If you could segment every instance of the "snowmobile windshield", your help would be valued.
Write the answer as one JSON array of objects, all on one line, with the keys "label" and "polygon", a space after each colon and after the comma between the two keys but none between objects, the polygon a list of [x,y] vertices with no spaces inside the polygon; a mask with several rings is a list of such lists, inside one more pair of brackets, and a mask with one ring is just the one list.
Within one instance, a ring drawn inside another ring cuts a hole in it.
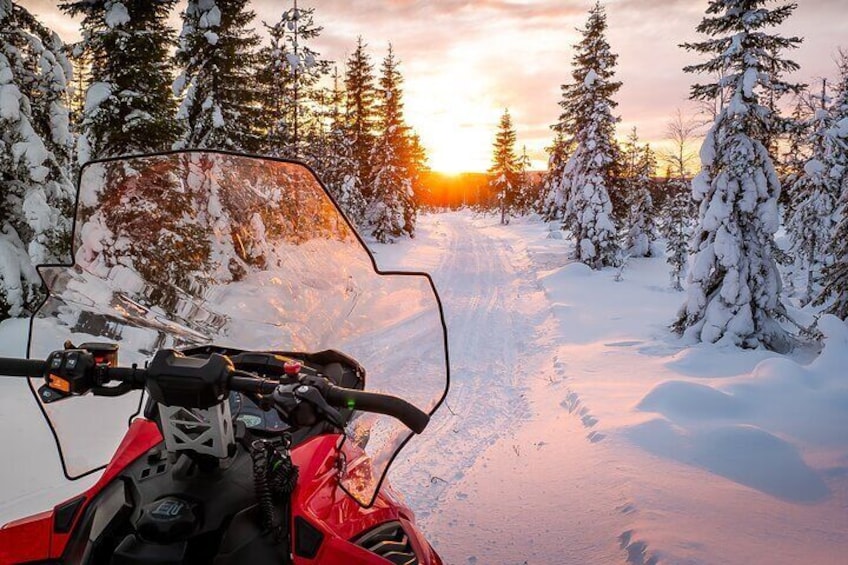
[{"label": "snowmobile windshield", "polygon": [[[447,393],[448,373],[444,319],[430,277],[418,273],[379,273],[369,251],[314,174],[302,164],[211,151],[186,151],[91,162],[81,170],[73,240],[73,265],[39,267],[50,295],[31,321],[29,356],[42,359],[65,343],[110,342],[119,344],[119,365],[143,364],[159,349],[211,344],[247,350],[314,352],[333,348],[353,357],[366,369],[365,390],[396,395],[431,415]],[[40,405],[55,434],[67,478],[76,479],[107,464],[141,405],[140,392],[115,398],[86,395]],[[352,418],[341,448],[346,456],[342,486],[362,504],[370,505],[390,464],[412,433],[398,421],[386,416],[361,413]]]}]

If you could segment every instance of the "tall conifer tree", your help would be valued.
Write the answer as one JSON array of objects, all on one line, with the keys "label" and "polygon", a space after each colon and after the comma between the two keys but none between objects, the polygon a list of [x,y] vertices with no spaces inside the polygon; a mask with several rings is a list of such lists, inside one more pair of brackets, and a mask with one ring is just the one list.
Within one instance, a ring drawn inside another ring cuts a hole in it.
[{"label": "tall conifer tree", "polygon": [[644,257],[651,256],[652,250],[651,245],[656,238],[656,228],[653,217],[654,213],[653,201],[650,190],[656,166],[656,159],[649,145],[643,146],[639,144],[636,128],[634,127],[629,137],[623,154],[625,158],[623,176],[620,182],[627,208],[626,222],[627,232],[625,246],[627,254],[633,257]]},{"label": "tall conifer tree", "polygon": [[511,212],[515,204],[521,186],[520,169],[520,163],[515,153],[516,133],[508,109],[506,109],[500,120],[498,130],[493,147],[492,165],[488,172],[489,176],[489,185],[492,191],[496,196],[501,216],[501,224],[507,224]]},{"label": "tall conifer tree", "polygon": [[550,127],[555,131],[555,137],[551,146],[546,149],[549,155],[547,169],[543,177],[539,200],[536,206],[544,221],[562,220],[564,216],[567,202],[567,193],[561,186],[566,166],[573,148],[569,144],[564,133],[558,129],[560,125],[556,124]]},{"label": "tall conifer tree", "polygon": [[259,101],[257,88],[253,88],[257,48],[261,40],[249,27],[256,14],[247,8],[248,0],[189,0],[182,16],[183,25],[175,58],[182,72],[173,83],[173,92],[182,99],[176,116],[183,130],[175,146],[179,148],[214,148],[250,151],[258,150],[261,132],[257,130]]},{"label": "tall conifer tree", "polygon": [[797,175],[791,187],[792,199],[792,212],[786,225],[792,241],[791,253],[794,257],[794,274],[805,278],[801,299],[802,304],[810,302],[818,293],[822,268],[831,262],[827,254],[831,235],[838,219],[837,204],[840,196],[841,180],[838,173],[834,175],[831,161],[834,150],[838,151],[839,141],[829,134],[835,117],[829,111],[829,100],[824,83],[818,101],[819,107],[806,128],[810,131],[808,142],[812,152]]},{"label": "tall conifer tree", "polygon": [[838,190],[840,215],[828,250],[833,258],[833,263],[824,269],[824,290],[817,302],[832,300],[829,311],[842,319],[848,319],[848,54],[842,52],[840,62],[840,78],[831,108],[831,126],[826,132],[829,148],[825,160],[824,165],[835,185],[833,189]]},{"label": "tall conifer tree", "polygon": [[40,280],[34,268],[35,264],[67,260],[73,187],[70,179],[73,139],[69,129],[69,113],[65,103],[72,69],[64,54],[64,46],[58,36],[39,23],[29,12],[7,0],[0,0],[0,319],[23,314],[37,302]]},{"label": "tall conifer tree", "polygon": [[329,128],[325,138],[326,153],[312,160],[317,171],[344,212],[353,223],[359,225],[364,224],[365,202],[356,179],[356,166],[353,141],[345,111],[345,93],[341,84],[341,78],[336,67],[333,74],[333,86],[330,97],[329,112]]},{"label": "tall conifer tree", "polygon": [[353,146],[353,157],[356,168],[354,175],[356,188],[367,201],[372,198],[372,169],[370,162],[375,141],[374,132],[376,117],[375,111],[376,91],[374,84],[374,69],[369,56],[365,49],[366,45],[361,37],[358,37],[356,49],[347,61],[345,77],[346,101],[346,119]]},{"label": "tall conifer tree", "polygon": [[798,86],[782,81],[781,74],[797,70],[798,64],[780,57],[781,50],[797,47],[801,40],[768,33],[769,28],[782,24],[794,11],[796,4],[785,4],[773,9],[764,8],[768,0],[710,0],[705,17],[696,30],[711,37],[703,41],[685,44],[684,48],[710,56],[706,62],[686,67],[684,71],[723,76],[719,81],[692,86],[691,98],[699,100],[716,100],[724,95],[728,103],[721,108],[701,147],[702,172],[693,180],[693,198],[700,203],[699,222],[693,241],[694,260],[688,279],[688,298],[675,325],[678,330],[699,341],[727,343],[745,347],[764,346],[781,352],[791,347],[788,335],[778,322],[787,315],[780,299],[781,281],[773,255],[774,235],[779,223],[777,204],[781,186],[766,143],[785,121],[770,110],[770,101],[775,97],[798,90]]},{"label": "tall conifer tree", "polygon": [[80,125],[79,160],[83,162],[89,159],[169,149],[176,138],[177,130],[173,120],[175,105],[169,86],[172,78],[172,65],[169,53],[174,41],[174,33],[166,21],[177,0],[85,0],[64,3],[59,6],[71,16],[82,15],[82,41],[75,46],[75,55],[90,62],[90,73]]},{"label": "tall conifer tree", "polygon": [[267,132],[262,142],[265,154],[305,158],[309,148],[318,142],[317,134],[320,130],[319,97],[318,81],[329,73],[329,61],[321,59],[319,53],[310,47],[311,42],[318,38],[323,28],[314,23],[315,8],[291,8],[285,11],[278,22],[273,25],[265,24],[271,43],[258,52],[258,81],[264,91],[262,117],[263,128]]},{"label": "tall conifer tree", "polygon": [[574,67],[572,73],[573,83],[562,86],[563,98],[560,104],[564,111],[560,119],[560,131],[572,132],[574,149],[564,170],[559,189],[566,194],[561,200],[567,200],[564,222],[564,226],[572,232],[576,242],[576,259],[596,269],[617,264],[620,257],[610,193],[616,178],[617,146],[614,139],[616,119],[611,112],[616,105],[612,98],[622,83],[613,80],[617,56],[611,52],[606,36],[607,23],[605,10],[599,2],[590,11],[587,25],[582,31],[582,40],[575,46]]},{"label": "tall conifer tree", "polygon": [[417,212],[414,199],[413,186],[414,164],[411,159],[409,129],[403,119],[402,78],[391,44],[381,67],[379,102],[377,110],[377,140],[373,150],[373,182],[370,198],[367,205],[366,218],[373,235],[382,243],[405,234],[413,235]]}]

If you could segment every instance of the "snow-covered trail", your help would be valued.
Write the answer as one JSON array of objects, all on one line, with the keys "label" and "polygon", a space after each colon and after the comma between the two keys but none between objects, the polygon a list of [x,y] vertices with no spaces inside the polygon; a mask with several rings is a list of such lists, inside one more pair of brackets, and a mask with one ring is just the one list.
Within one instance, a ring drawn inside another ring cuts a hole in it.
[{"label": "snow-covered trail", "polygon": [[848,352],[848,327],[836,320],[827,356],[811,365],[809,356],[785,357],[766,351],[749,351],[705,345],[688,346],[667,331],[684,295],[670,289],[663,257],[631,260],[620,278],[614,268],[596,272],[567,259],[572,242],[546,239],[543,225],[529,221],[501,227],[495,218],[455,213],[423,217],[416,240],[376,248],[382,266],[431,271],[443,300],[450,334],[452,378],[450,397],[423,436],[412,440],[393,468],[391,480],[407,498],[429,538],[450,564],[640,564],[843,563],[848,546],[848,447],[843,430],[848,426],[848,390],[842,377]]},{"label": "snow-covered trail", "polygon": [[592,418],[566,386],[563,362],[556,358],[556,328],[551,307],[526,249],[527,240],[514,230],[502,228],[490,217],[474,221],[465,214],[445,214],[430,222],[422,222],[417,240],[377,250],[381,266],[428,270],[432,274],[444,304],[450,339],[452,379],[447,405],[440,410],[424,435],[413,440],[393,469],[392,480],[415,508],[419,521],[447,563],[623,563],[628,558],[619,538],[626,526],[627,498],[610,475],[603,470],[611,463]]}]

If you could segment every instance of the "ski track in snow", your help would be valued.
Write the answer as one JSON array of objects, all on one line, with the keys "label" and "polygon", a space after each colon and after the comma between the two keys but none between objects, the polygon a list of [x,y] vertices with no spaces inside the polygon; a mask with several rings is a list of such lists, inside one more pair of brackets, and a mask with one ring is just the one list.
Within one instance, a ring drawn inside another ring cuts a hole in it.
[{"label": "ski track in snow", "polygon": [[[464,214],[444,214],[432,223],[421,222],[415,252],[431,242],[439,245],[439,250],[427,249],[423,262],[417,252],[403,254],[378,247],[377,259],[382,268],[426,269],[431,273],[442,298],[448,326],[452,369],[450,394],[423,436],[414,438],[392,470],[391,479],[415,510],[418,520],[447,563],[656,563],[645,542],[635,538],[633,529],[624,530],[635,507],[628,503],[612,480],[598,473],[598,465],[580,465],[606,436],[598,428],[600,421],[568,385],[567,364],[557,356],[557,329],[551,304],[536,276],[538,267],[522,240],[488,216],[472,221]],[[537,466],[562,468],[558,479],[538,485],[532,471]],[[569,415],[552,423],[544,416],[556,412],[555,402]],[[537,524],[532,517],[538,513],[548,525]],[[579,485],[572,499],[562,497]],[[544,260],[567,261],[564,255]],[[584,503],[589,491],[592,504]]]},{"label": "ski track in snow", "polygon": [[[522,351],[528,336],[533,334],[533,323],[519,314],[522,295],[535,291],[526,273],[519,272],[493,238],[480,234],[469,234],[461,222],[447,216],[434,227],[445,239],[437,265],[428,267],[444,304],[448,328],[451,360],[451,389],[444,405],[437,413],[424,436],[414,438],[404,453],[416,454],[413,461],[401,459],[395,463],[394,474],[410,477],[409,486],[401,490],[410,500],[415,500],[419,518],[425,520],[438,509],[452,484],[462,478],[465,470],[473,467],[482,450],[493,443],[527,413],[526,387],[523,383]],[[408,263],[397,267],[416,268],[415,264]],[[448,441],[452,435],[460,437],[461,441]]]}]

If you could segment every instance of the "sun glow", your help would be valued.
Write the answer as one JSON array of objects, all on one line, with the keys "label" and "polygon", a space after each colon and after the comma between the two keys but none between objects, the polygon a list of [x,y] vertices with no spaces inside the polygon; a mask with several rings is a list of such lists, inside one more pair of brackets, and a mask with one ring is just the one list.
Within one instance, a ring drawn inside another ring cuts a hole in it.
[{"label": "sun glow", "polygon": [[430,169],[447,174],[486,171],[490,166],[492,147],[498,122],[503,109],[498,107],[485,80],[468,72],[468,68],[473,66],[467,59],[470,55],[466,53],[455,53],[445,59],[446,64],[439,68],[409,69],[406,75],[409,79],[406,88],[406,113],[409,123],[419,135],[428,155]]}]

